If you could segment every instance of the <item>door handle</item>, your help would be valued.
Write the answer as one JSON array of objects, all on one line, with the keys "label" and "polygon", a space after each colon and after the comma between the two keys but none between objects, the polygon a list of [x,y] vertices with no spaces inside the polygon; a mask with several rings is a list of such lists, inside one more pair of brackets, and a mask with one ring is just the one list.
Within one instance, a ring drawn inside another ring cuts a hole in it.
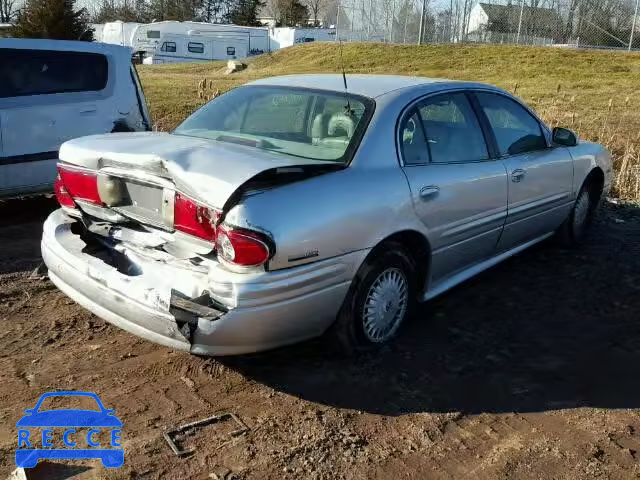
[{"label": "door handle", "polygon": [[95,106],[88,106],[83,108],[82,107],[79,111],[79,114],[82,115],[92,114],[97,112],[97,107]]},{"label": "door handle", "polygon": [[522,169],[517,169],[513,171],[512,170],[511,176],[512,182],[517,183],[519,183],[524,177],[526,173],[526,171]]},{"label": "door handle", "polygon": [[437,186],[432,185],[430,186],[421,187],[420,194],[421,199],[425,200],[429,200],[438,195],[440,188]]}]

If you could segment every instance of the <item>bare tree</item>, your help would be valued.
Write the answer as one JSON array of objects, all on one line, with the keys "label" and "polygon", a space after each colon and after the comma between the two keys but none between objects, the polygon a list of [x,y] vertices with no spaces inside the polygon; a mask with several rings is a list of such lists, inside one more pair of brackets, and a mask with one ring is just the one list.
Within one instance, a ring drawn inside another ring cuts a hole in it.
[{"label": "bare tree", "polygon": [[16,14],[16,4],[15,0],[0,0],[0,23],[10,23],[14,18]]},{"label": "bare tree", "polygon": [[310,14],[310,17],[313,21],[313,25],[317,27],[320,25],[320,14],[323,9],[324,11],[326,0],[307,0],[304,2]]}]

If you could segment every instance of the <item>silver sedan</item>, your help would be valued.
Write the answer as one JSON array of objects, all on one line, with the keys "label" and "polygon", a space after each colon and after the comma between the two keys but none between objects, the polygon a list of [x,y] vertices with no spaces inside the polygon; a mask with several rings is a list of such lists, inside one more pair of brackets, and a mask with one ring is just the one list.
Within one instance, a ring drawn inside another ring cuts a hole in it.
[{"label": "silver sedan", "polygon": [[569,246],[582,241],[601,197],[611,187],[611,155],[599,145],[579,140],[571,130],[549,127],[517,97],[490,85],[413,77],[360,75],[298,75],[268,78],[232,90],[199,109],[171,133],[126,133],[85,137],[66,142],[60,150],[56,193],[61,209],[52,213],[45,223],[41,249],[52,281],[67,295],[98,316],[134,334],[168,346],[197,354],[226,355],[269,349],[329,333],[348,349],[371,349],[392,339],[416,302],[425,301],[522,250],[555,234]]}]

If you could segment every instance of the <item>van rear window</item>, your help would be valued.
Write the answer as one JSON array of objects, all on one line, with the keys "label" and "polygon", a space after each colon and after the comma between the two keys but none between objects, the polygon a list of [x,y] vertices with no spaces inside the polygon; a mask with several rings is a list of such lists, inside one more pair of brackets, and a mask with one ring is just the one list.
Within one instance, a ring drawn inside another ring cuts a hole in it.
[{"label": "van rear window", "polygon": [[106,87],[108,78],[108,65],[107,58],[103,55],[94,53],[0,48],[0,98],[87,91],[101,91]]}]

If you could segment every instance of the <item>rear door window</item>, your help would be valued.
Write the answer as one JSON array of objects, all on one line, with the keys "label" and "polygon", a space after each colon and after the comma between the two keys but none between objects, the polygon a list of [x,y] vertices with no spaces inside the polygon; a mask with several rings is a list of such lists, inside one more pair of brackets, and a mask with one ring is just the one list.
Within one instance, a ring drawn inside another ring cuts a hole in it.
[{"label": "rear door window", "polygon": [[100,91],[106,87],[108,79],[108,62],[106,56],[100,54],[80,52],[16,49],[0,49],[0,98],[73,92]]},{"label": "rear door window", "polygon": [[489,158],[487,147],[479,122],[467,97],[464,93],[456,93],[439,95],[425,100],[418,106],[418,112],[423,125],[432,163],[451,163],[486,160]]}]

